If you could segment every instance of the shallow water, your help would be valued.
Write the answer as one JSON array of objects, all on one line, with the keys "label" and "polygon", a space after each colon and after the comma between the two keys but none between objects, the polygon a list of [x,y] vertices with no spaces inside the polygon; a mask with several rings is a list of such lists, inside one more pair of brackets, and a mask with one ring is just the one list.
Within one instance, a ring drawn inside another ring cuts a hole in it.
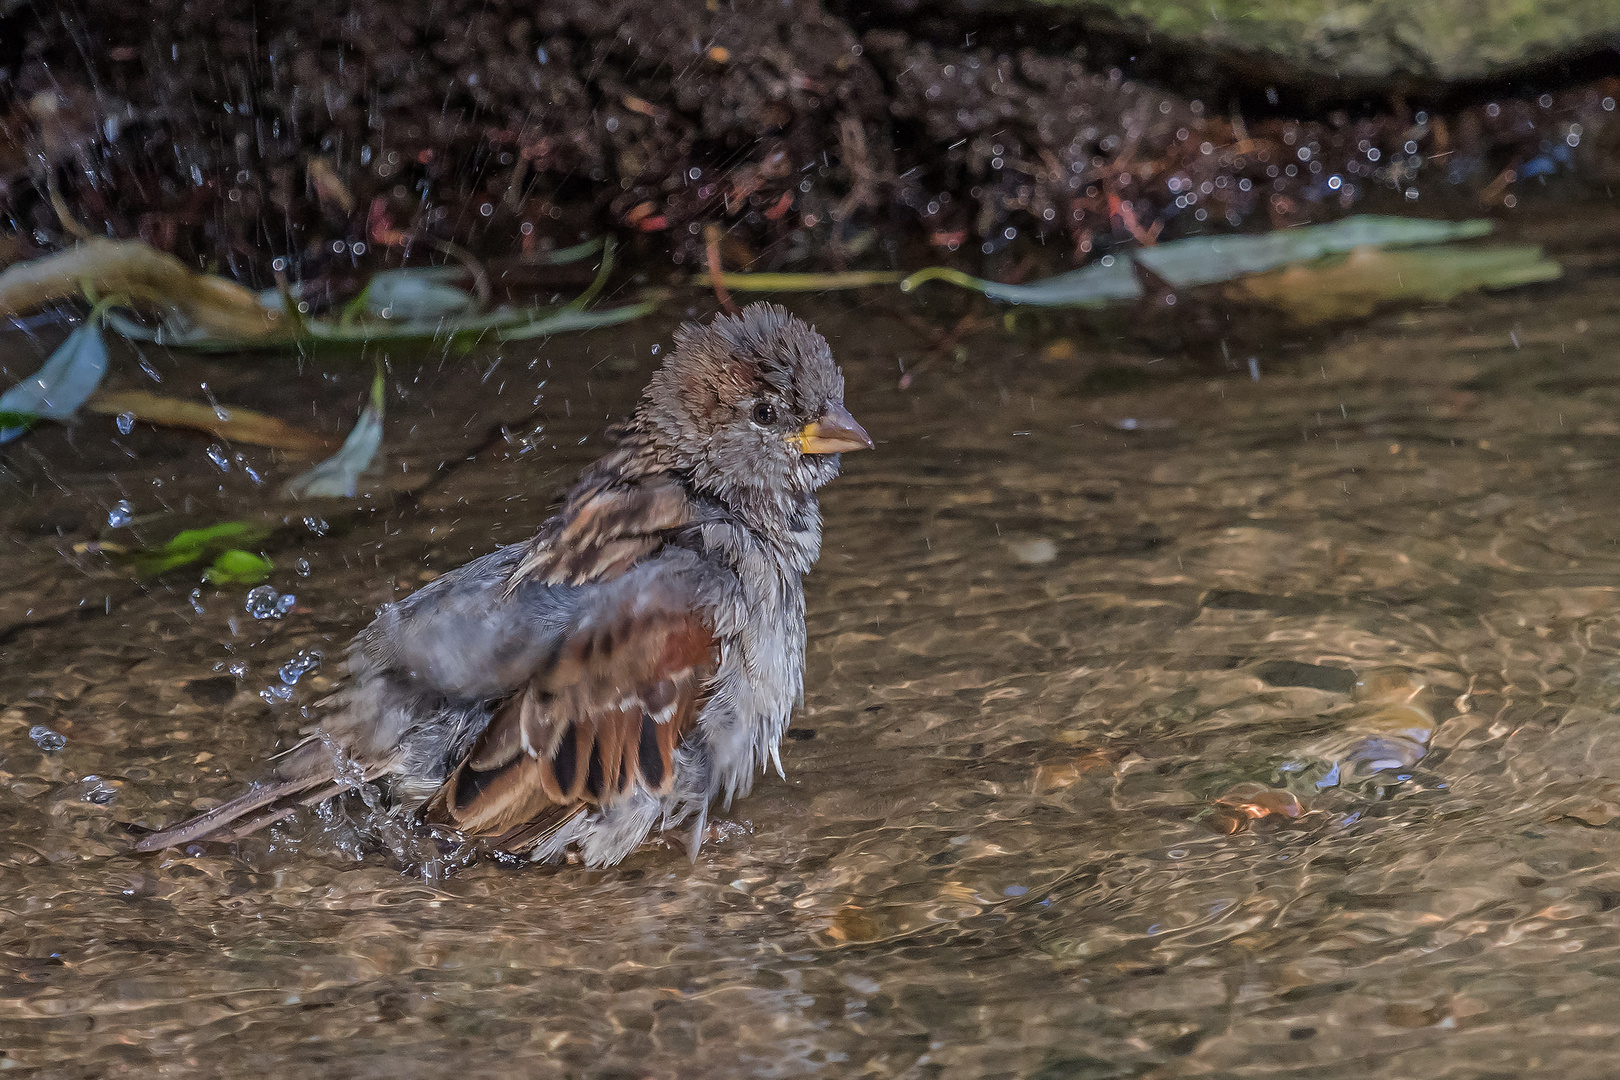
[{"label": "shallow water", "polygon": [[[248,780],[333,677],[341,646],[379,604],[539,523],[552,496],[594,453],[603,419],[631,406],[669,322],[467,355],[393,353],[386,461],[365,501],[288,508],[273,492],[300,464],[254,448],[221,473],[200,435],[115,428],[112,417],[34,433],[0,457],[5,593],[0,603],[0,1064],[43,1077],[167,1075],[710,1077],[714,1076],[1041,1077],[1611,1075],[1620,983],[1620,679],[1620,293],[1619,222],[1582,211],[1529,227],[1571,271],[1563,283],[1419,311],[1260,351],[1259,370],[1170,374],[1150,353],[1069,331],[1079,359],[1048,360],[1051,333],[972,337],[963,364],[935,358],[891,302],[834,298],[794,303],[826,332],[848,373],[850,407],[880,442],[826,492],[827,548],[809,584],[811,636],[806,706],[783,753],[789,779],[767,778],[727,815],[693,864],[678,845],[651,844],[614,870],[402,867],[359,804],[240,844],[134,858],[127,826],[167,823]],[[73,544],[96,538],[159,541],[187,525],[259,516],[280,524],[271,585],[298,598],[286,616],[254,620],[243,585],[214,590],[184,572],[149,590]],[[370,374],[354,360],[183,359],[150,353],[164,391],[259,408],[340,434]],[[327,658],[282,701],[268,691],[301,649]],[[527,417],[542,379],[541,417],[467,461],[492,424]],[[460,464],[413,502],[393,498],[446,460]],[[132,504],[132,527],[102,528],[118,499]],[[40,724],[67,740],[48,753],[29,735]]]}]

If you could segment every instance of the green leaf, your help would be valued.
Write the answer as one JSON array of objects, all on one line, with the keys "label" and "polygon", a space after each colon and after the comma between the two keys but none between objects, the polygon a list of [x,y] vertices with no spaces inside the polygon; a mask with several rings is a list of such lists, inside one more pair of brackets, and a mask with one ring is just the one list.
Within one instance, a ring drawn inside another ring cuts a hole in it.
[{"label": "green leaf", "polygon": [[534,318],[524,323],[499,328],[499,338],[504,341],[529,339],[569,331],[604,328],[635,320],[656,310],[657,303],[650,301],[621,307],[589,311],[567,308]]},{"label": "green leaf", "polygon": [[203,576],[205,580],[214,585],[237,584],[256,584],[266,579],[274,565],[269,559],[245,550],[232,548],[220,553]]},{"label": "green leaf", "polygon": [[599,238],[590,240],[568,247],[540,253],[525,257],[522,261],[536,265],[564,265],[583,260],[594,254],[602,248],[604,241]]},{"label": "green leaf", "polygon": [[992,299],[1008,303],[1052,307],[1093,307],[1139,299],[1143,289],[1130,263],[1131,256],[1175,287],[1189,287],[1219,283],[1332,254],[1343,254],[1359,247],[1411,246],[1474,238],[1488,234],[1493,226],[1488,220],[1447,221],[1361,215],[1322,225],[1279,230],[1257,235],[1215,235],[1195,237],[1134,250],[1129,257],[1115,257],[1105,266],[1102,259],[1081,269],[1023,285],[1009,285],[986,281],[950,268],[936,266],[915,272],[899,284],[908,293],[927,281],[943,281],[977,291]]},{"label": "green leaf", "polygon": [[570,310],[582,310],[588,307],[605,286],[612,271],[616,246],[611,237],[604,241],[601,261],[591,284],[582,294],[565,307]]},{"label": "green leaf", "polygon": [[136,573],[143,578],[154,577],[204,560],[227,550],[258,542],[268,537],[272,530],[262,525],[233,521],[202,528],[182,531],[160,547],[147,549],[135,555]]},{"label": "green leaf", "polygon": [[[814,292],[849,289],[878,285],[901,284],[908,277],[903,271],[850,271],[831,273],[802,273],[780,272],[752,273],[723,273],[723,283],[727,289],[739,292],[767,291],[774,292]],[[699,274],[690,279],[691,284],[703,287],[713,287],[710,274]]]}]

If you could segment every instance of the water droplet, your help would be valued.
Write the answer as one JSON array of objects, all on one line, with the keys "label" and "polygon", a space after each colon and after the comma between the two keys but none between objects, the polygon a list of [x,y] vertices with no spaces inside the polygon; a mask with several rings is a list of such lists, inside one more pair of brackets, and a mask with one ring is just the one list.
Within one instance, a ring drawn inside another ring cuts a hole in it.
[{"label": "water droplet", "polygon": [[202,590],[199,588],[192,590],[188,597],[191,606],[196,614],[201,615],[205,614],[206,610],[201,601]]},{"label": "water droplet", "polygon": [[230,470],[230,460],[223,447],[218,444],[211,444],[206,448],[206,453],[210,460],[224,473]]},{"label": "water droplet", "polygon": [[67,744],[66,737],[54,730],[44,725],[35,725],[29,730],[29,735],[33,742],[43,751],[50,753],[62,750]]},{"label": "water droplet", "polygon": [[117,428],[121,434],[126,435],[132,433],[136,418],[134,414],[126,411],[118,414],[116,418],[116,424]]},{"label": "water droplet", "polygon": [[268,585],[259,585],[248,592],[244,610],[256,620],[281,617],[285,612],[280,606],[281,598],[276,590]]},{"label": "water droplet", "polygon": [[323,536],[328,531],[329,525],[324,519],[314,516],[307,516],[302,520],[305,527],[313,534],[317,536]]},{"label": "water droplet", "polygon": [[133,506],[126,500],[120,500],[108,510],[108,525],[112,528],[119,528],[129,525],[133,518]]},{"label": "water droplet", "polygon": [[281,595],[276,601],[275,606],[276,616],[279,617],[291,612],[295,606],[297,601],[296,595],[290,593]]},{"label": "water droplet", "polygon": [[256,484],[262,484],[262,479],[258,473],[252,467],[242,453],[238,452],[235,456],[235,463],[250,480]]},{"label": "water droplet", "polygon": [[283,664],[278,673],[279,677],[283,683],[289,686],[295,685],[303,675],[320,666],[324,655],[318,650],[300,650],[297,654]]},{"label": "water droplet", "polygon": [[260,691],[260,697],[268,703],[273,704],[289,700],[293,693],[293,687],[286,685],[279,684],[267,687]]},{"label": "water droplet", "polygon": [[238,660],[232,663],[229,667],[229,673],[240,679],[247,676],[249,669],[246,662]]},{"label": "water droplet", "polygon": [[299,558],[295,563],[295,570],[298,575],[302,577],[308,577],[311,571],[311,567],[309,561],[304,558]]}]

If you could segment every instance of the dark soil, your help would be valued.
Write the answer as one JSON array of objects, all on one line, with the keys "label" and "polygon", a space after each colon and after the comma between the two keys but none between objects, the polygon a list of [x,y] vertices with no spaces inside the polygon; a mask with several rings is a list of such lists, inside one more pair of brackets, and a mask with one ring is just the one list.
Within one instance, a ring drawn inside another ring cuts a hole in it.
[{"label": "dark soil", "polygon": [[936,9],[925,33],[814,0],[676,3],[659,0],[407,0],[269,5],[232,0],[28,2],[0,4],[0,249],[10,228],[23,255],[71,240],[46,194],[53,178],[73,215],[93,231],[136,237],[264,286],[278,256],[302,279],[349,273],[440,239],[491,255],[535,252],[611,231],[647,240],[650,261],[700,266],[711,222],[722,227],[721,254],[728,269],[828,269],[950,261],[1007,279],[1125,245],[1208,229],[1267,228],[1370,208],[1508,210],[1546,183],[1606,184],[1620,172],[1619,79],[1583,70],[1584,83],[1515,98],[1500,87],[1424,109],[1392,99],[1300,118],[1196,98],[1095,62],[1057,36],[1005,33],[949,44]]}]

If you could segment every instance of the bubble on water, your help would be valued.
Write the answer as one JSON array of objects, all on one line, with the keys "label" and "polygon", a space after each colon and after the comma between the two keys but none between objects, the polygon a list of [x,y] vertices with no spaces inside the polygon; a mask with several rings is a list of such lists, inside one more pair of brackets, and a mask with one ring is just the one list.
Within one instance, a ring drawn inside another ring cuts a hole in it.
[{"label": "bubble on water", "polygon": [[189,603],[196,614],[201,615],[206,614],[206,609],[201,601],[202,591],[200,588],[194,588],[188,596]]},{"label": "bubble on water", "polygon": [[328,523],[322,518],[314,516],[306,516],[303,520],[303,525],[313,534],[317,536],[323,536],[328,531],[329,527]]},{"label": "bubble on water", "polygon": [[81,781],[82,789],[81,797],[82,801],[98,805],[105,805],[115,800],[118,790],[95,774],[84,776]]},{"label": "bubble on water", "polygon": [[278,673],[280,680],[288,686],[295,685],[303,675],[319,667],[323,659],[323,654],[318,650],[300,650],[297,654],[283,664]]},{"label": "bubble on water", "polygon": [[223,447],[218,444],[211,444],[206,448],[206,453],[209,458],[222,472],[229,471],[230,467],[230,459]]},{"label": "bubble on water", "polygon": [[297,600],[296,595],[288,593],[280,596],[275,603],[275,608],[277,617],[282,616],[292,611],[296,604]]},{"label": "bubble on water", "polygon": [[120,500],[108,510],[108,526],[114,528],[119,528],[129,525],[133,518],[133,506],[126,500]]},{"label": "bubble on water", "polygon": [[35,725],[29,730],[29,735],[33,742],[43,751],[50,753],[62,750],[68,744],[65,736],[45,725]]},{"label": "bubble on water", "polygon": [[125,411],[116,415],[116,425],[120,433],[124,435],[128,435],[132,432],[136,418],[134,413]]},{"label": "bubble on water", "polygon": [[311,571],[311,566],[308,560],[304,558],[299,558],[294,565],[295,572],[302,577],[308,577]]},{"label": "bubble on water", "polygon": [[246,662],[238,660],[232,663],[229,667],[229,673],[238,678],[245,678],[249,672],[249,668]]},{"label": "bubble on water", "polygon": [[274,684],[260,691],[260,697],[268,703],[273,704],[289,701],[293,693],[293,687],[283,684]]},{"label": "bubble on water", "polygon": [[286,612],[280,605],[281,597],[273,587],[268,585],[260,585],[249,591],[246,598],[245,611],[257,620],[281,617]]}]

